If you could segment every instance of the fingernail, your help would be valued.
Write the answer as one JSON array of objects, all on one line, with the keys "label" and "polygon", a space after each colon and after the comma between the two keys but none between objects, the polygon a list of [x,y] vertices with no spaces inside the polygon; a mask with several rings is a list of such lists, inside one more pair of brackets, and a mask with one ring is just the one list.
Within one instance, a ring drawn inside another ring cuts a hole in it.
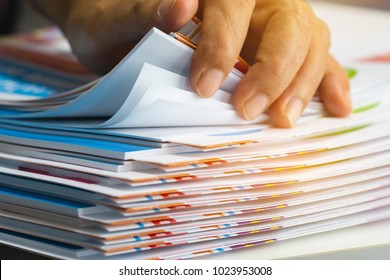
[{"label": "fingernail", "polygon": [[303,103],[302,99],[301,99],[297,97],[292,97],[288,103],[286,107],[286,109],[287,117],[291,127],[295,124],[301,115],[303,111],[304,107],[304,103]]},{"label": "fingernail", "polygon": [[199,96],[204,97],[209,97],[213,95],[216,92],[223,82],[225,77],[225,74],[220,70],[214,68],[208,70],[204,73],[201,76],[196,86],[196,91]]},{"label": "fingernail", "polygon": [[158,8],[158,15],[162,17],[168,17],[171,13],[173,8],[176,1],[177,0],[162,0]]},{"label": "fingernail", "polygon": [[264,94],[256,94],[246,101],[243,106],[243,114],[245,119],[248,120],[252,120],[259,116],[262,112],[263,113],[268,106],[269,105],[269,101],[268,97]]}]

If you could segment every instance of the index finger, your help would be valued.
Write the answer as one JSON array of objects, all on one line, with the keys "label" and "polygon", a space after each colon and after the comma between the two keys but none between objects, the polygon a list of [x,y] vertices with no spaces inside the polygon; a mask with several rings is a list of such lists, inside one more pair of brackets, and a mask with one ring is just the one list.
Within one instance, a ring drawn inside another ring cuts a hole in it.
[{"label": "index finger", "polygon": [[202,21],[201,33],[195,54],[191,66],[191,83],[194,90],[202,97],[211,97],[221,85],[234,66],[241,50],[246,36],[255,1],[251,0],[230,1],[220,0],[203,0]]}]

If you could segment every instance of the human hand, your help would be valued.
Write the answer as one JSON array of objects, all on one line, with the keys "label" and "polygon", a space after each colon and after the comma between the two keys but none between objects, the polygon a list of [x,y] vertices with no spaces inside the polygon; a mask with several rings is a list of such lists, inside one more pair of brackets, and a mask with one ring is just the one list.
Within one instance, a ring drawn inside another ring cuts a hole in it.
[{"label": "human hand", "polygon": [[304,0],[239,0],[199,0],[200,8],[197,0],[98,0],[94,1],[82,0],[30,0],[50,18],[60,26],[71,43],[73,50],[83,63],[95,72],[103,74],[109,71],[129,52],[153,25],[166,32],[177,30],[192,18],[197,11],[203,22],[200,41],[194,56],[191,71],[191,80],[193,88],[200,96],[207,97],[212,96],[233,67],[240,53],[252,66],[239,85],[234,95],[234,104],[239,116],[249,120],[255,118],[267,109],[274,123],[281,127],[291,127],[296,122],[303,110],[318,88],[321,97],[330,113],[339,116],[346,116],[351,110],[348,80],[343,70],[328,53],[329,41],[329,33],[327,28],[313,13],[309,5]]},{"label": "human hand", "polygon": [[176,31],[187,23],[195,14],[198,8],[198,0],[96,0],[92,1],[88,0],[30,0],[38,9],[61,28],[71,44],[73,52],[77,55],[81,62],[94,72],[104,74],[111,70],[140,40],[152,27],[156,27],[165,32]]},{"label": "human hand", "polygon": [[319,94],[329,112],[336,116],[347,116],[351,110],[351,103],[349,95],[349,80],[340,65],[328,54],[329,43],[329,31],[325,24],[315,16],[312,10],[306,1],[298,0],[293,1],[289,0],[243,0],[237,1],[215,0],[202,0],[200,4],[202,23],[201,35],[191,68],[191,80],[193,88],[200,96],[209,97],[217,90],[233,67],[240,53],[242,57],[252,65],[238,86],[234,94],[234,105],[238,114],[245,119],[252,120],[267,110],[274,124],[280,127],[292,127],[298,119],[306,106],[318,89]]}]

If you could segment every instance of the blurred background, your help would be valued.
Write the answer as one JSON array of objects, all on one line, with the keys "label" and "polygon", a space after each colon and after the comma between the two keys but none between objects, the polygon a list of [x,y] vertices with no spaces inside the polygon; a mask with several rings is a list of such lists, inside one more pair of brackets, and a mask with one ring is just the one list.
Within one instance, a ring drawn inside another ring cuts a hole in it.
[{"label": "blurred background", "polygon": [[[390,10],[390,1],[388,0],[323,0],[321,1],[329,2],[340,3],[344,4],[361,6],[365,7],[369,7],[379,9],[385,9]],[[311,1],[309,0],[309,2],[313,2]]]},{"label": "blurred background", "polygon": [[[28,1],[24,0],[0,0],[0,34],[4,34],[16,31],[25,31],[49,25],[50,23],[44,18],[38,15],[30,5],[28,5]],[[377,9],[385,9],[390,11],[390,0],[322,0],[322,1],[367,7]],[[309,0],[309,2],[313,2],[315,0]]]}]

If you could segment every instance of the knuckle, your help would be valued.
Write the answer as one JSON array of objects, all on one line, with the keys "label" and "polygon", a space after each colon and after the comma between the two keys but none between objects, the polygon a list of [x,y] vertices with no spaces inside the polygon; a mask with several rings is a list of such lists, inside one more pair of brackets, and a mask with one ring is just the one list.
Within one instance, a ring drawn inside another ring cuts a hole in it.
[{"label": "knuckle", "polygon": [[284,6],[279,9],[275,10],[274,15],[272,15],[284,20],[282,21],[293,26],[304,32],[311,34],[313,25],[317,19],[313,11],[309,5],[304,1],[300,1],[292,0],[287,2]]},{"label": "knuckle", "polygon": [[[232,68],[236,61],[239,54],[239,50],[238,50],[233,42],[233,38],[225,37],[229,34],[217,34],[216,37],[214,33],[212,34],[202,34],[200,41],[198,45],[197,53],[201,54],[202,58],[202,61],[207,61],[207,65],[212,65],[217,68],[227,72]],[[213,38],[213,40],[207,39],[211,37]]]},{"label": "knuckle", "polygon": [[283,87],[291,82],[291,77],[289,69],[290,68],[285,65],[288,63],[280,63],[282,64],[273,65],[275,66],[269,68],[269,74],[273,80],[277,85],[282,88]]},{"label": "knuckle", "polygon": [[330,31],[326,23],[323,21],[319,19],[318,20],[317,22],[318,26],[318,31],[319,29],[318,35],[319,33],[322,37],[324,41],[327,45],[327,48],[331,47],[330,46],[331,38]]},{"label": "knuckle", "polygon": [[[272,87],[279,90],[272,91],[275,93],[271,97],[274,101],[278,98],[280,94],[291,82],[294,76],[291,68],[290,61],[286,59],[281,61],[280,60],[276,61],[272,55],[263,54],[257,60],[256,64],[251,68],[255,68],[259,67],[261,69],[268,69],[266,74],[268,82],[272,81]],[[264,71],[259,70],[260,74]]]},{"label": "knuckle", "polygon": [[235,62],[236,62],[237,56],[236,52],[230,47],[225,45],[226,46],[218,46],[218,47],[214,45],[214,47],[209,48],[207,53],[209,54],[205,57],[207,61],[208,59],[209,64],[210,64],[221,70],[228,71],[228,69],[232,68]]},{"label": "knuckle", "polygon": [[300,11],[293,10],[291,11],[287,11],[285,17],[289,19],[290,22],[291,20],[291,24],[294,24],[301,32],[310,33],[308,34],[312,33],[312,24],[313,24],[311,16],[309,16],[305,13],[300,12]]},{"label": "knuckle", "polygon": [[252,10],[254,9],[256,2],[255,0],[247,0],[243,1],[237,1],[235,2],[242,3],[242,5],[246,5],[246,7]]},{"label": "knuckle", "polygon": [[232,1],[231,3],[239,9],[246,9],[253,10],[255,6],[256,2],[256,0],[241,0],[239,1]]}]

